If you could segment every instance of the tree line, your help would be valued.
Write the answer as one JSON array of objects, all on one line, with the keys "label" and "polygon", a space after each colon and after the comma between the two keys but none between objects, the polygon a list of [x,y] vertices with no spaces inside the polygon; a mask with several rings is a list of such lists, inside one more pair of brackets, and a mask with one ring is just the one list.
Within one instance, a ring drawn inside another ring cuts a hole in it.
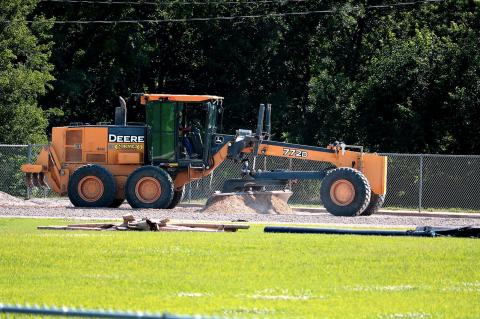
[{"label": "tree line", "polygon": [[[118,96],[138,92],[160,93],[211,94],[225,96],[224,130],[229,133],[238,128],[254,128],[258,103],[267,102],[273,105],[273,131],[275,139],[322,146],[337,140],[366,146],[369,151],[476,154],[480,145],[480,6],[478,1],[447,0],[436,3],[419,2],[414,5],[398,5],[402,0],[338,1],[279,1],[263,2],[218,0],[214,2],[162,1],[157,4],[105,4],[27,0],[0,0],[0,143],[45,143],[50,127],[79,121],[92,123],[112,120]],[[263,15],[285,12],[311,12],[329,9],[333,12],[224,20],[123,23],[55,24],[52,21],[121,20],[165,20],[204,17]],[[131,111],[132,120],[142,119],[142,109]]]}]

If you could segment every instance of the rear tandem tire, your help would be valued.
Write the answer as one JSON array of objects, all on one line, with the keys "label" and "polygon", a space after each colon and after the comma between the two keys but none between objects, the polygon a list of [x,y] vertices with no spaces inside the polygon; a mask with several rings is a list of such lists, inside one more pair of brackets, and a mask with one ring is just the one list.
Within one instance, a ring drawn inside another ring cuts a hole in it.
[{"label": "rear tandem tire", "polygon": [[80,167],[72,173],[69,180],[68,187],[68,196],[73,205],[77,207],[109,207],[115,199],[116,189],[116,183],[113,175],[108,170],[101,166],[89,164]]},{"label": "rear tandem tire", "polygon": [[126,181],[125,190],[126,199],[132,208],[146,208],[165,209],[172,201],[174,193],[172,177],[164,170],[155,166],[142,166],[130,174]]},{"label": "rear tandem tire", "polygon": [[321,183],[320,196],[326,210],[330,213],[336,216],[358,216],[366,209],[370,201],[371,189],[368,181],[364,175],[359,171],[355,169],[346,167],[341,167],[329,171]]},{"label": "rear tandem tire", "polygon": [[383,205],[385,201],[385,195],[379,195],[372,192],[370,202],[368,206],[360,215],[363,216],[369,216],[377,213],[379,210]]},{"label": "rear tandem tire", "polygon": [[115,199],[114,199],[112,203],[109,207],[112,208],[117,208],[121,206],[125,200],[124,198],[117,198]]},{"label": "rear tandem tire", "polygon": [[173,197],[171,203],[165,208],[169,209],[172,209],[176,207],[183,199],[185,191],[185,186],[184,186],[179,190],[174,190],[174,192]]}]

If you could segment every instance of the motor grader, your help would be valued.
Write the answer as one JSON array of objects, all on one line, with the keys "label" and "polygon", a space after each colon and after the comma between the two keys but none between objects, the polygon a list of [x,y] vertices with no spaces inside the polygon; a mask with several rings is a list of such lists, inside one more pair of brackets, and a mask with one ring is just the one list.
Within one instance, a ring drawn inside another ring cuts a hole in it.
[{"label": "motor grader", "polygon": [[[145,123],[128,123],[126,101],[120,97],[120,106],[115,109],[115,124],[101,123],[94,125],[78,123],[52,129],[51,143],[42,149],[35,164],[22,165],[21,170],[26,174],[27,186],[49,187],[56,193],[68,196],[73,205],[79,207],[118,207],[126,199],[132,208],[148,208],[171,209],[181,201],[187,183],[208,176],[226,159],[241,162],[241,178],[229,180],[223,186],[223,193],[248,192],[264,192],[267,186],[286,187],[294,180],[322,180],[319,195],[327,211],[335,215],[344,216],[371,215],[383,204],[386,188],[387,157],[364,152],[362,147],[345,145],[337,142],[326,147],[308,146],[270,140],[271,122],[271,105],[260,104],[256,131],[240,129],[233,135],[217,133],[217,119],[223,110],[223,97],[205,95],[143,94],[134,94],[132,98],[145,108]],[[260,170],[255,168],[255,160],[258,155],[290,158],[331,163],[329,168],[323,171]],[[248,162],[253,158],[253,166]]]}]

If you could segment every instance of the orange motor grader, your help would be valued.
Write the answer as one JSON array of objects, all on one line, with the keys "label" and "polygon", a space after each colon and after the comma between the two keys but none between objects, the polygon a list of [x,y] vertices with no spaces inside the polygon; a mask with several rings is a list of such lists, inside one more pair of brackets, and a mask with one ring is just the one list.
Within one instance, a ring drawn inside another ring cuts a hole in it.
[{"label": "orange motor grader", "polygon": [[[26,174],[27,186],[50,187],[55,193],[66,195],[76,207],[118,207],[126,199],[133,208],[173,208],[181,201],[187,183],[207,176],[227,159],[242,161],[241,178],[229,180],[223,186],[223,193],[251,191],[260,193],[268,186],[287,187],[290,180],[322,180],[319,196],[327,210],[334,215],[344,216],[371,215],[383,204],[386,188],[387,157],[363,152],[363,148],[339,143],[330,144],[327,148],[286,143],[270,140],[271,118],[271,106],[260,104],[257,131],[238,129],[235,135],[217,134],[217,119],[223,110],[223,97],[204,95],[134,94],[133,98],[145,108],[146,123],[127,123],[126,101],[120,97],[120,106],[115,109],[115,125],[103,124],[94,125],[76,123],[69,126],[52,128],[52,142],[42,149],[35,164],[22,165],[21,170]],[[331,163],[330,168],[323,171],[296,171],[284,170],[264,171],[255,169],[256,155],[273,156]],[[253,155],[253,166],[249,167],[247,153]]]}]

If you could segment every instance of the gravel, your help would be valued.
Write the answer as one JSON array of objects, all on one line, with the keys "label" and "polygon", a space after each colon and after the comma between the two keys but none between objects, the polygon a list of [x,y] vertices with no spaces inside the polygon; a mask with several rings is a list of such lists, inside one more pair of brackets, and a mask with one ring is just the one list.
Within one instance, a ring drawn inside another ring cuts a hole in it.
[{"label": "gravel", "polygon": [[35,204],[22,205],[16,201],[15,206],[0,205],[0,217],[25,217],[48,218],[87,219],[121,219],[123,214],[131,213],[137,218],[147,217],[152,218],[168,218],[174,220],[233,221],[243,221],[266,224],[274,223],[309,224],[320,224],[336,226],[399,227],[432,226],[480,226],[480,218],[452,217],[408,216],[396,216],[381,214],[365,217],[337,217],[324,212],[308,212],[296,211],[292,214],[284,215],[276,215],[241,213],[211,213],[201,212],[201,207],[179,206],[171,210],[143,209],[132,209],[127,203],[118,208],[74,208],[67,199],[39,199],[28,202]]}]

